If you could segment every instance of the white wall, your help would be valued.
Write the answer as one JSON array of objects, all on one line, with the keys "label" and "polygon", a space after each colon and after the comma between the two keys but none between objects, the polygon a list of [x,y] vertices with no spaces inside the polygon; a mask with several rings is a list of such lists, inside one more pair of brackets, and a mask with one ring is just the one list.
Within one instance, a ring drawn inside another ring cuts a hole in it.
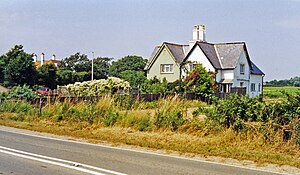
[{"label": "white wall", "polygon": [[[207,71],[210,71],[215,72],[215,69],[214,68],[203,52],[198,45],[196,47],[190,54],[186,61],[187,62],[195,63],[198,64],[202,64],[202,66],[206,68]],[[189,66],[188,63],[185,67],[189,70]],[[186,73],[184,72],[181,74],[184,76],[186,76]]]},{"label": "white wall", "polygon": [[264,76],[260,75],[251,74],[250,79],[249,88],[251,88],[251,84],[254,83],[255,85],[255,91],[251,91],[251,89],[249,89],[249,96],[251,97],[255,97],[261,95],[262,93],[263,88],[262,87],[263,77]]}]

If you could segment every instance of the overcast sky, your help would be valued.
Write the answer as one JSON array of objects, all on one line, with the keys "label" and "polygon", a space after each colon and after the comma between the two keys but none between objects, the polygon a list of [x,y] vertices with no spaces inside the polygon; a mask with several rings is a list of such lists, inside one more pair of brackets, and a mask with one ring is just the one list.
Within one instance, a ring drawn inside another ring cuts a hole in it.
[{"label": "overcast sky", "polygon": [[49,60],[54,52],[60,60],[79,51],[91,57],[91,51],[95,52],[95,56],[111,57],[118,59],[127,55],[138,55],[148,59],[154,47],[165,41],[183,44],[187,44],[192,38],[193,25],[202,24],[206,26],[206,40],[212,43],[245,41],[252,61],[258,65],[266,74],[265,80],[280,79],[285,79],[296,76],[300,76],[300,58],[297,54],[300,50],[300,0],[194,0],[76,0],[0,0],[0,54],[5,53],[16,44],[22,44],[27,52],[40,54],[44,52]]}]

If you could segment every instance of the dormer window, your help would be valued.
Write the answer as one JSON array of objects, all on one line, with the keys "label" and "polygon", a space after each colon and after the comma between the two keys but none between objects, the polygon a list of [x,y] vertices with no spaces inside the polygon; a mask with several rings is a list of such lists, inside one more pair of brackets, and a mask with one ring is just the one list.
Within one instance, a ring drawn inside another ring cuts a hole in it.
[{"label": "dormer window", "polygon": [[245,74],[245,65],[244,64],[240,64],[240,74]]}]

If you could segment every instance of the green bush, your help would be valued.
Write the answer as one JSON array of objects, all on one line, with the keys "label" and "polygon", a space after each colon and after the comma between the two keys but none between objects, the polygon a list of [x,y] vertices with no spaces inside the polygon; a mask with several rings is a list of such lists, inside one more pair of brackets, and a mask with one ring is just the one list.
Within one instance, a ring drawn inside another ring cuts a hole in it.
[{"label": "green bush", "polygon": [[9,92],[7,98],[19,98],[29,100],[29,99],[33,99],[35,95],[34,94],[34,93],[30,87],[25,85],[21,86],[16,86],[12,89]]}]

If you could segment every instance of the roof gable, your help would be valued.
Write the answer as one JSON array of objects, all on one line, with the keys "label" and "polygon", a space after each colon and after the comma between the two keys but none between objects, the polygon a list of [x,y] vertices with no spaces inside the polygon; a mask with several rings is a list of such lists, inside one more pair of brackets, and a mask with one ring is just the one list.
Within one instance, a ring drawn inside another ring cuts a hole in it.
[{"label": "roof gable", "polygon": [[242,43],[228,43],[230,44],[225,43],[223,44],[215,44],[215,47],[217,51],[221,65],[222,68],[225,69],[233,69],[235,68],[238,61],[242,52],[244,49],[244,44]]},{"label": "roof gable", "polygon": [[174,60],[178,65],[181,64],[185,57],[186,53],[186,52],[188,45],[182,45],[170,43],[165,42],[160,46],[156,46],[150,57],[148,62],[145,68],[145,70],[146,70],[150,69],[153,64],[164,48],[168,48],[167,49],[171,55]]}]

